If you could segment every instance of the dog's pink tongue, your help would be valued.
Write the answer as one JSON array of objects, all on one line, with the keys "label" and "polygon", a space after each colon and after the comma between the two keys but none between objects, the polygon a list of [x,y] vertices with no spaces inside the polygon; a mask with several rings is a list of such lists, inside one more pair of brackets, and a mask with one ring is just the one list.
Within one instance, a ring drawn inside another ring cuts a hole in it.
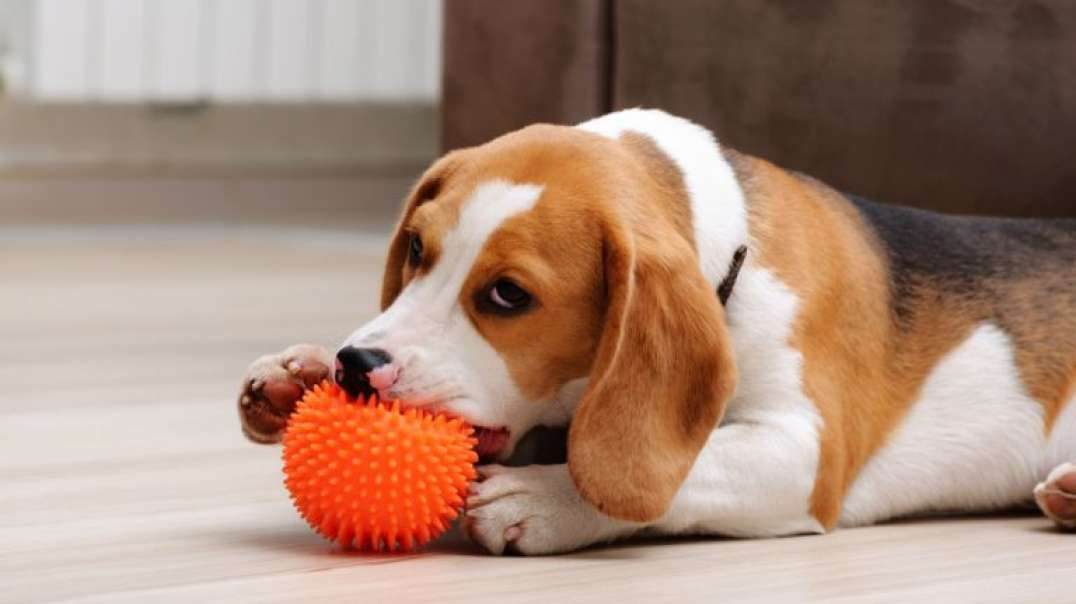
[{"label": "dog's pink tongue", "polygon": [[474,435],[478,441],[475,448],[476,453],[480,456],[491,456],[496,454],[503,450],[507,444],[509,434],[506,429],[500,429],[478,428],[476,426]]}]

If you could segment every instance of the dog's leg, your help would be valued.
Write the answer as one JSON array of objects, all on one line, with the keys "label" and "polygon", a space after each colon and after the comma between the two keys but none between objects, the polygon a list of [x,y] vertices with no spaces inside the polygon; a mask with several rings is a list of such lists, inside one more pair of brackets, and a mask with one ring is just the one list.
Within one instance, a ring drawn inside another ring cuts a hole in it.
[{"label": "dog's leg", "polygon": [[1045,481],[1039,484],[1034,491],[1035,499],[1042,511],[1060,527],[1068,529],[1076,529],[1076,463],[1070,463],[1061,464],[1051,472]]},{"label": "dog's leg", "polygon": [[607,517],[581,498],[572,481],[566,464],[513,467],[489,465],[479,467],[479,481],[472,485],[462,526],[470,539],[491,553],[500,554],[509,549],[526,554],[548,554],[568,551],[630,535],[643,526]]},{"label": "dog's leg", "polygon": [[792,416],[768,419],[761,423],[736,423],[723,426],[714,432],[665,516],[648,531],[660,534],[715,534],[743,537],[765,537],[824,532],[824,528],[810,513],[810,501],[817,473],[818,445],[816,428],[801,416]]},{"label": "dog's leg", "polygon": [[288,417],[294,409],[304,390],[331,376],[334,364],[333,355],[328,349],[316,345],[300,344],[288,348],[281,353],[262,356],[249,367],[242,381],[241,391],[238,400],[238,408],[243,432],[250,440],[260,443],[274,443],[280,441]]},{"label": "dog's leg", "polygon": [[651,524],[632,523],[607,517],[580,497],[565,464],[516,468],[488,466],[481,468],[482,480],[473,486],[463,527],[475,542],[497,555],[510,548],[528,555],[563,552],[644,532],[653,535],[692,534],[717,534],[739,536],[769,536],[820,532],[824,529],[807,511],[816,473],[817,443],[813,426],[791,426],[786,422],[725,425],[714,431],[664,517]]}]

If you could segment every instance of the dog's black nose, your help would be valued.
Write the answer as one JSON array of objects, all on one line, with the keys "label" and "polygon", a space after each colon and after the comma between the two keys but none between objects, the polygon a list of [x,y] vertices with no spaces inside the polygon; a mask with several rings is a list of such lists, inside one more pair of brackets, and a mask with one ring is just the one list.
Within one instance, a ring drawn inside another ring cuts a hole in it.
[{"label": "dog's black nose", "polygon": [[338,351],[335,374],[335,381],[351,396],[363,395],[369,397],[377,392],[369,383],[368,373],[381,366],[391,362],[391,356],[384,350],[377,348],[359,348],[347,346]]}]

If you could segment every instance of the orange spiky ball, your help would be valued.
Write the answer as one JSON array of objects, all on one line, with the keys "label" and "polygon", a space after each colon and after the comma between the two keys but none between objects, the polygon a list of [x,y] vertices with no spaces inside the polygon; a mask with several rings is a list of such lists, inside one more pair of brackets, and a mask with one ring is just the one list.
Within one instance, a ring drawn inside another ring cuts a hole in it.
[{"label": "orange spiky ball", "polygon": [[460,421],[417,409],[401,410],[398,401],[387,403],[350,399],[340,387],[327,381],[306,392],[289,419],[283,442],[285,484],[300,515],[321,535],[340,544],[373,551],[409,550],[422,546],[446,530],[463,505],[468,483],[476,477],[473,429]]}]

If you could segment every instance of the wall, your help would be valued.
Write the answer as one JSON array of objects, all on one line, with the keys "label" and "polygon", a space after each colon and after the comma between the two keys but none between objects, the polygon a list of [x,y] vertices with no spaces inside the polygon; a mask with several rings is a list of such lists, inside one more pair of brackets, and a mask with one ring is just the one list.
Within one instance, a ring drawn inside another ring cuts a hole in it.
[{"label": "wall", "polygon": [[193,99],[226,102],[274,101],[279,102],[420,99],[434,100],[438,94],[441,4],[434,0],[35,0],[30,3],[30,47],[20,54],[27,72],[19,78],[15,92],[40,100],[169,101]]},{"label": "wall", "polygon": [[441,2],[437,0],[0,0],[0,171],[0,175],[41,174],[179,174],[415,172],[437,152],[437,120],[440,92]]}]

